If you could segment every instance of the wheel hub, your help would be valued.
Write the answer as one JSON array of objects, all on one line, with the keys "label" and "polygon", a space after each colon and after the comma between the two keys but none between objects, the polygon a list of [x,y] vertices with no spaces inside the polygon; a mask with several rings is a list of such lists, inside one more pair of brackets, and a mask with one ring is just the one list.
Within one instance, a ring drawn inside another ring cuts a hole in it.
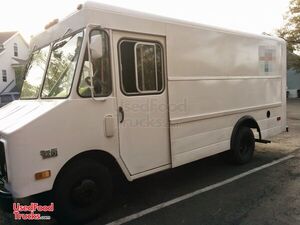
[{"label": "wheel hub", "polygon": [[248,139],[250,138],[244,137],[241,142],[240,151],[243,156],[244,156],[248,155],[251,151],[251,141]]},{"label": "wheel hub", "polygon": [[73,188],[72,193],[72,199],[74,203],[80,206],[85,206],[90,205],[96,202],[99,197],[99,190],[97,187],[97,186],[96,182],[90,179],[83,179],[78,185]]}]

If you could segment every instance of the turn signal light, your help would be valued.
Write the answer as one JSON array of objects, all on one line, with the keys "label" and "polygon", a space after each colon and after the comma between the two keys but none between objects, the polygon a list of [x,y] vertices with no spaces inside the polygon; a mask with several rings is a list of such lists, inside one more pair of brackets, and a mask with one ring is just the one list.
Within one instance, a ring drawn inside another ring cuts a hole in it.
[{"label": "turn signal light", "polygon": [[52,171],[49,170],[45,171],[39,172],[35,174],[35,179],[38,180],[44,179],[50,177],[51,176],[51,172]]}]

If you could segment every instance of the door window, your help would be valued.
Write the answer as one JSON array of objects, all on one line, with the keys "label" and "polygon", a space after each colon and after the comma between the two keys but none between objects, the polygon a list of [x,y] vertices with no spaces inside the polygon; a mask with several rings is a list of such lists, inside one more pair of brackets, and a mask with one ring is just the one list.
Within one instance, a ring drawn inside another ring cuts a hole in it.
[{"label": "door window", "polygon": [[123,92],[128,95],[151,94],[161,93],[164,87],[163,70],[163,63],[162,48],[160,44],[156,43],[146,42],[142,42],[129,40],[125,40],[120,43],[119,47],[119,51],[121,72],[121,87]]}]

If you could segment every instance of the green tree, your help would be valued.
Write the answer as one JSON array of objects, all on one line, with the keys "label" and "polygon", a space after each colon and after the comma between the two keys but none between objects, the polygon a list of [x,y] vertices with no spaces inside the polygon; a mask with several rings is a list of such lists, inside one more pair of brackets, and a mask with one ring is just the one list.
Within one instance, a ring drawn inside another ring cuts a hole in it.
[{"label": "green tree", "polygon": [[22,85],[24,80],[24,74],[25,66],[21,65],[23,66],[19,66],[15,68],[15,75],[16,83],[17,91],[20,92],[21,90]]},{"label": "green tree", "polygon": [[299,54],[300,48],[300,0],[290,0],[289,10],[288,11],[285,16],[285,23],[283,27],[277,30],[277,35],[287,41],[287,65],[288,69],[292,68],[300,72],[300,58]]},{"label": "green tree", "polygon": [[[24,76],[16,77],[17,81],[17,87],[18,85],[18,79],[22,77],[22,81],[20,83],[25,84],[22,86],[21,97],[24,98],[36,98],[39,92],[45,68],[46,68],[46,63],[49,50],[49,47],[43,47],[45,48],[36,51],[32,54],[29,65],[27,65],[27,70],[25,67],[23,72]],[[26,69],[26,75],[25,73],[24,75],[25,71]]]}]

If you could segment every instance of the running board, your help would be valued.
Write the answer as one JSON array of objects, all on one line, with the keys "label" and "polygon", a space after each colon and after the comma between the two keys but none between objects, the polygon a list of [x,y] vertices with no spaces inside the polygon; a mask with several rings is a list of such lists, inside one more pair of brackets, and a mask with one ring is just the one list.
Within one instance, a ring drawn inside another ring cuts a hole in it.
[{"label": "running board", "polygon": [[255,142],[267,144],[272,142],[269,140],[259,139],[255,139]]}]

